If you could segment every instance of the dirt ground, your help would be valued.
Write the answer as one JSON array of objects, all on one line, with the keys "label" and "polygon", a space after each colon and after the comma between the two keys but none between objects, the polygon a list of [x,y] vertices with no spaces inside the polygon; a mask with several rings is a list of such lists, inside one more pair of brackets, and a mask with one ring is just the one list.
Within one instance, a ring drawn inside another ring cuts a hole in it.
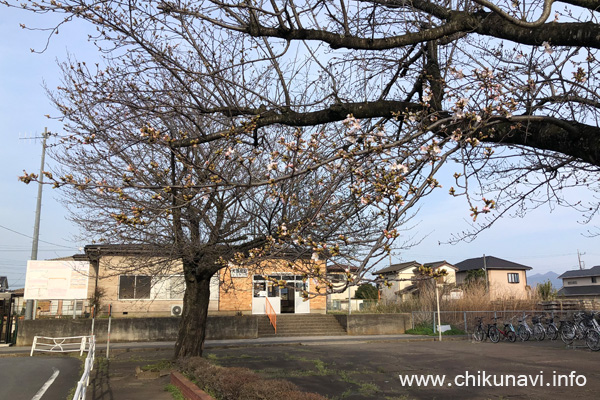
[{"label": "dirt ground", "polygon": [[[600,353],[594,353],[582,348],[566,348],[562,342],[490,343],[475,343],[465,340],[442,342],[385,342],[315,345],[306,346],[294,345],[208,349],[204,355],[219,365],[246,367],[254,370],[266,377],[286,379],[296,384],[304,391],[316,392],[334,399],[379,399],[394,400],[405,399],[555,399],[573,397],[580,399],[597,399],[600,391]],[[399,374],[406,376],[421,374],[446,375],[443,386],[402,385]]]}]

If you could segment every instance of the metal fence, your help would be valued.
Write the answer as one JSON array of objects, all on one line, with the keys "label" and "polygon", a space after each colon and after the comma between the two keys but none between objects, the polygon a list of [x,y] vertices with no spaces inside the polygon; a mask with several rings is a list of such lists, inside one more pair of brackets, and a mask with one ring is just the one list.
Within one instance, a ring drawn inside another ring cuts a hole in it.
[{"label": "metal fence", "polygon": [[[516,326],[519,320],[526,319],[530,321],[532,316],[537,316],[554,317],[556,322],[563,320],[571,320],[574,313],[581,312],[590,312],[590,310],[549,311],[533,310],[507,310],[501,311],[483,310],[477,311],[440,311],[441,326],[449,325],[453,328],[463,331],[467,334],[471,334],[477,324],[477,318],[482,316],[484,324],[492,324],[496,317],[499,325],[510,321]],[[411,324],[413,329],[419,326],[427,326],[432,327],[434,332],[437,332],[437,311],[411,311]]]},{"label": "metal fence", "polygon": [[94,337],[93,335],[91,336],[57,337],[51,337],[35,336],[33,342],[31,349],[30,356],[33,356],[34,351],[45,352],[56,352],[60,353],[69,352],[79,352],[81,357],[84,351],[89,351],[91,344],[91,342]]},{"label": "metal fence", "polygon": [[84,371],[79,381],[74,395],[72,400],[85,400],[87,388],[89,384],[90,376],[93,369],[95,353],[95,336],[93,335],[89,337],[88,344],[88,354],[84,363]]},{"label": "metal fence", "polygon": [[368,312],[378,305],[378,300],[364,299],[334,299],[327,302],[327,311],[332,312],[348,312],[349,306],[350,303],[350,312]]}]

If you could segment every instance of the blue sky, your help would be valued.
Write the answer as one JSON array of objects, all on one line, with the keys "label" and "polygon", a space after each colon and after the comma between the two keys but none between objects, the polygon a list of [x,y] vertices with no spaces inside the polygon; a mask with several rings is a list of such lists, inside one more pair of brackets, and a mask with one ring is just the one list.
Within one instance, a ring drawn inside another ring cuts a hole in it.
[{"label": "blue sky", "polygon": [[[0,182],[2,189],[0,199],[0,275],[8,276],[10,288],[23,287],[25,278],[26,263],[30,256],[37,191],[37,184],[26,185],[16,180],[23,170],[39,173],[41,142],[32,138],[39,137],[46,126],[52,132],[61,132],[60,122],[46,118],[44,114],[55,114],[46,96],[43,86],[44,81],[50,89],[60,84],[56,59],[65,59],[68,52],[76,54],[78,58],[93,62],[96,58],[93,47],[85,40],[87,36],[81,25],[68,25],[54,36],[47,51],[42,55],[29,52],[31,48],[42,49],[46,42],[46,34],[20,29],[19,23],[34,26],[48,25],[52,15],[35,18],[20,11],[1,8],[0,15],[0,67],[0,131],[2,138],[0,149]],[[456,263],[467,258],[491,255],[534,267],[531,273],[560,272],[577,268],[577,249],[586,254],[581,257],[587,268],[600,264],[600,238],[587,238],[583,236],[591,226],[580,225],[581,215],[571,210],[560,208],[551,213],[546,206],[530,213],[524,219],[505,219],[481,234],[474,242],[451,245],[437,244],[447,241],[453,233],[458,233],[468,228],[469,210],[464,200],[451,198],[445,187],[423,203],[420,214],[413,220],[417,228],[412,232],[417,238],[428,235],[420,244],[395,256],[393,261],[412,261],[427,262],[443,260]],[[61,192],[44,187],[38,260],[71,255],[86,244],[73,239],[78,235],[77,227],[67,220],[65,211],[59,202]]]}]

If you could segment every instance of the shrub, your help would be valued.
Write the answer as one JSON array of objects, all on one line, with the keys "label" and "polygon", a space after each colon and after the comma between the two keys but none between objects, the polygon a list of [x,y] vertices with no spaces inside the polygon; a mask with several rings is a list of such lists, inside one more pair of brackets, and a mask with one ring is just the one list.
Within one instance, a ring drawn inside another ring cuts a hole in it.
[{"label": "shrub", "polygon": [[287,400],[327,400],[323,396],[313,393],[301,392],[298,387],[289,381],[273,379],[264,379],[249,369],[236,367],[228,368],[214,365],[204,358],[198,357],[193,357],[179,361],[179,369],[191,379],[202,389],[219,400],[274,400],[283,398]]},{"label": "shrub", "polygon": [[370,284],[361,284],[357,289],[355,294],[355,298],[358,299],[368,299],[377,300],[379,295],[376,287]]}]

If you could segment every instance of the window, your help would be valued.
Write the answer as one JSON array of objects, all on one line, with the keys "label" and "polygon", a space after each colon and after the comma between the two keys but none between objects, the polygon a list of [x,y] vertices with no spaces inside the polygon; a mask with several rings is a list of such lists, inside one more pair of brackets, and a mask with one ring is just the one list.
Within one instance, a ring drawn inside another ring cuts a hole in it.
[{"label": "window", "polygon": [[597,283],[597,277],[593,276],[592,278],[591,276],[591,282],[593,283]]},{"label": "window", "polygon": [[151,299],[164,300],[174,299],[179,300],[183,299],[185,290],[185,284],[184,277],[180,275],[173,276],[157,276],[152,279]]},{"label": "window", "polygon": [[519,283],[519,273],[509,273],[507,274],[508,278],[508,282],[511,283]]},{"label": "window", "polygon": [[567,284],[570,285],[577,285],[577,281],[575,280],[571,281],[568,281]]},{"label": "window", "polygon": [[119,299],[150,299],[151,283],[151,276],[134,275],[136,276],[124,276],[120,276],[119,283]]}]

